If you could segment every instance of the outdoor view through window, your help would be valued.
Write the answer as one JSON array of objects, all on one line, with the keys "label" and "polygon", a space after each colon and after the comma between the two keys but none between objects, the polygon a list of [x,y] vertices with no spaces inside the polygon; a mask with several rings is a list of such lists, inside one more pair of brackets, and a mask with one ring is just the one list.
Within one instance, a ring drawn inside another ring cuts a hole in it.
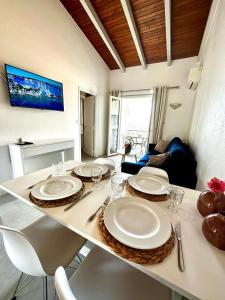
[{"label": "outdoor view through window", "polygon": [[152,102],[152,95],[137,95],[135,96],[127,96],[122,98],[121,113],[121,117],[120,140],[120,145],[124,144],[124,139],[131,137],[133,141],[139,139],[139,143],[143,142],[143,148],[147,141],[148,136],[149,132],[149,126],[151,114]]}]

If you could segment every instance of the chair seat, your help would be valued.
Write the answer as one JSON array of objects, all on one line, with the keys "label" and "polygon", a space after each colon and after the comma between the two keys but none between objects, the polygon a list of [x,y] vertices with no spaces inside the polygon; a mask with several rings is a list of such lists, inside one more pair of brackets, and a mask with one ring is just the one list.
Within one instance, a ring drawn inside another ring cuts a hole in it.
[{"label": "chair seat", "polygon": [[139,299],[142,300],[171,300],[172,296],[171,290],[153,279],[119,259],[103,250],[95,246],[91,251],[78,270],[70,279],[69,282],[71,288],[74,295],[77,300],[135,300]]},{"label": "chair seat", "polygon": [[29,238],[29,240],[36,251],[42,264],[42,266],[46,273],[51,276],[54,275],[56,268],[61,265],[66,267],[77,254],[86,241],[85,239],[67,228],[54,221],[46,216],[44,216],[21,231]]},{"label": "chair seat", "polygon": [[109,170],[115,170],[115,162],[112,160],[108,158],[97,158],[95,161],[95,163],[101,164],[102,165],[106,165],[104,166],[108,167]]},{"label": "chair seat", "polygon": [[167,180],[168,182],[169,180],[169,179],[168,175],[166,171],[159,168],[151,167],[146,166],[146,167],[141,168],[139,172],[137,173],[143,175],[147,175],[147,174],[161,177]]}]

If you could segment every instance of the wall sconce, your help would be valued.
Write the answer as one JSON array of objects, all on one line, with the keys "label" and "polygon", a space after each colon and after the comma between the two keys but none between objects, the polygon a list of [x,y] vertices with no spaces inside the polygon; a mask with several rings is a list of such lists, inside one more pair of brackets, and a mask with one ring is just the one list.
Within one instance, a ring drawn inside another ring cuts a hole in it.
[{"label": "wall sconce", "polygon": [[170,103],[169,105],[173,110],[174,108],[174,110],[178,108],[183,104],[176,102],[178,103]]}]

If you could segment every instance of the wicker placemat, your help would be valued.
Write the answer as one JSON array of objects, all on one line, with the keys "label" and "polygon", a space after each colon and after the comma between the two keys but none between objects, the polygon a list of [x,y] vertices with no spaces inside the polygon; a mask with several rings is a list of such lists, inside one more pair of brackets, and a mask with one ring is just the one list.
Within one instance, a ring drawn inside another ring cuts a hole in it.
[{"label": "wicker placemat", "polygon": [[142,192],[139,191],[134,188],[127,182],[126,183],[126,188],[129,193],[135,196],[143,198],[147,200],[155,202],[166,201],[167,199],[167,195],[154,195]]},{"label": "wicker placemat", "polygon": [[81,190],[71,196],[62,199],[56,200],[51,200],[47,201],[38,199],[34,197],[30,192],[29,196],[30,200],[35,204],[40,207],[46,208],[50,208],[55,207],[66,205],[73,202],[74,201],[81,196],[84,193],[85,187],[83,183]]},{"label": "wicker placemat", "polygon": [[104,223],[104,219],[103,217],[104,211],[102,211],[99,216],[98,221],[98,226],[101,238],[104,243],[111,247],[114,252],[118,254],[124,258],[132,261],[139,264],[156,264],[161,262],[171,253],[173,248],[175,244],[175,234],[173,230],[169,239],[166,243],[159,247],[154,249],[146,250],[135,249],[125,245],[114,238],[109,232],[106,227]]},{"label": "wicker placemat", "polygon": [[[80,179],[84,182],[93,182],[91,178],[91,177],[80,176],[75,173],[74,170],[71,172],[71,175]],[[102,179],[101,180],[109,179],[111,176],[111,172],[109,169],[106,174],[102,175]]]}]

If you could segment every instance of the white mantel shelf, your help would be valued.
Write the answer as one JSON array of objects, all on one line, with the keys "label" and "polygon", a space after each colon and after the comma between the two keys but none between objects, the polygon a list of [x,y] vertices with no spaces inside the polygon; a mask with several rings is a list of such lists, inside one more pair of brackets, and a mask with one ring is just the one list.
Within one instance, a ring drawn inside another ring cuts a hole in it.
[{"label": "white mantel shelf", "polygon": [[48,154],[50,153],[63,151],[74,147],[74,140],[70,139],[48,139],[50,140],[45,140],[31,141],[35,144],[23,145],[11,144],[9,145],[9,149],[11,161],[13,177],[14,178],[25,175],[25,174],[29,173],[28,161],[29,162],[31,162],[31,158],[32,159],[38,156]]}]

